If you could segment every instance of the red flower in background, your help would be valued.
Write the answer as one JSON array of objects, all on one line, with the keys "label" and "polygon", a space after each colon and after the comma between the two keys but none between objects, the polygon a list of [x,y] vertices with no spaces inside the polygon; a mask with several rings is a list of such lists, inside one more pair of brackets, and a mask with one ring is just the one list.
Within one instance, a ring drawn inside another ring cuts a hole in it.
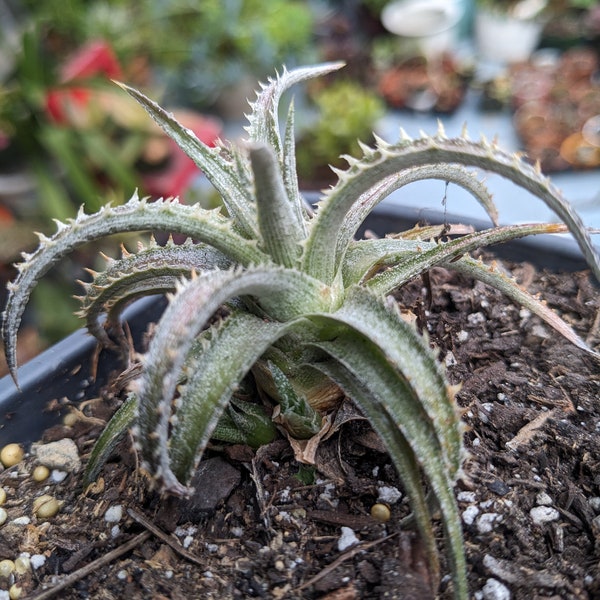
[{"label": "red flower in background", "polygon": [[[46,112],[53,123],[73,127],[89,127],[91,123],[99,123],[92,118],[100,111],[114,111],[113,103],[106,104],[106,90],[101,91],[93,86],[92,79],[122,79],[123,71],[113,50],[107,42],[99,40],[86,44],[64,64],[60,71],[61,86],[49,90],[46,95]],[[147,125],[150,138],[149,147],[154,142],[159,148],[159,166],[142,175],[144,193],[159,197],[181,196],[200,172],[192,160],[169,138],[156,128],[148,117]],[[200,140],[209,145],[213,145],[220,135],[222,128],[220,121],[192,111],[176,111],[176,116],[184,126],[192,130]],[[120,123],[125,129],[128,123]],[[125,97],[125,102],[134,102]],[[145,161],[152,164],[155,160]],[[115,118],[119,116],[113,112]]]},{"label": "red flower in background", "polygon": [[61,80],[64,82],[103,75],[110,79],[118,79],[122,77],[122,70],[118,60],[110,45],[106,41],[99,40],[90,42],[81,48],[61,69]]},{"label": "red flower in background", "polygon": [[122,69],[114,52],[108,43],[99,39],[86,44],[63,65],[60,71],[60,77],[61,87],[50,89],[46,95],[46,110],[52,121],[59,124],[73,124],[78,122],[78,116],[88,107],[94,91],[89,87],[78,83],[97,77],[103,77],[107,79],[118,79],[122,77]]}]

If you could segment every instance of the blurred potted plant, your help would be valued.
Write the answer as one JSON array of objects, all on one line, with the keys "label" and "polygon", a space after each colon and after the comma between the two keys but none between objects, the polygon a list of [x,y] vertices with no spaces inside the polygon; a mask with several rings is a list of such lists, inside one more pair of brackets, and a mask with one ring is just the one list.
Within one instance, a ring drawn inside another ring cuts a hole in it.
[{"label": "blurred potted plant", "polygon": [[388,3],[382,10],[381,15],[381,22],[387,30],[397,36],[403,43],[413,47],[413,51],[431,58],[436,57],[443,53],[452,51],[457,41],[460,21],[462,17],[462,8],[456,0],[398,0]]},{"label": "blurred potted plant", "polygon": [[3,100],[0,106],[0,125],[6,145],[19,159],[9,167],[30,173],[35,184],[31,189],[31,200],[35,201],[34,188],[45,201],[28,207],[29,215],[22,203],[13,206],[20,216],[27,217],[55,213],[64,218],[73,214],[77,208],[69,195],[73,192],[80,201],[91,207],[99,206],[99,196],[111,189],[117,198],[119,188],[126,189],[139,183],[132,166],[137,152],[141,151],[143,140],[139,135],[132,135],[128,144],[116,139],[116,125],[101,108],[109,77],[121,77],[122,70],[111,49],[106,43],[98,41],[83,47],[69,60],[61,65],[47,50],[39,28],[23,33],[13,67],[2,83],[1,91]]},{"label": "blurred potted plant", "polygon": [[344,79],[338,79],[326,87],[316,90],[311,97],[318,112],[317,120],[306,127],[300,135],[296,148],[298,171],[304,189],[314,189],[335,180],[335,175],[329,166],[340,168],[345,164],[342,154],[356,155],[360,149],[359,140],[369,144],[373,139],[373,132],[379,119],[383,116],[385,110],[384,103],[378,95],[355,81]]},{"label": "blurred potted plant", "polygon": [[257,77],[262,77],[271,72],[273,63],[291,66],[312,57],[313,25],[314,19],[310,4],[294,0],[272,0],[268,3],[257,0],[206,0],[190,8],[187,2],[175,1],[166,6],[154,6],[154,16],[167,31],[168,39],[173,40],[173,47],[169,49],[170,56],[160,57],[159,76],[169,91],[169,100],[178,102],[183,98],[193,106],[213,109],[226,118],[241,118],[248,107],[246,99]]},{"label": "blurred potted plant", "polygon": [[[448,53],[438,56],[434,60],[421,55],[403,56],[391,53],[382,60],[376,61],[376,67],[379,74],[378,81],[378,90],[389,106],[395,109],[409,109],[419,111],[433,111],[441,113],[451,113],[462,103],[471,74],[471,66],[460,62],[457,58]],[[385,48],[378,44],[378,48]]]},{"label": "blurred potted plant", "polygon": [[551,13],[542,33],[542,46],[564,49],[581,45],[582,43],[595,45],[598,49],[598,39],[600,35],[600,3],[596,0],[552,0],[551,5]]},{"label": "blurred potted plant", "polygon": [[548,7],[548,0],[504,0],[500,1],[484,0],[478,0],[474,24],[476,45],[479,57],[486,61],[502,64],[526,61],[539,43],[544,25]]}]

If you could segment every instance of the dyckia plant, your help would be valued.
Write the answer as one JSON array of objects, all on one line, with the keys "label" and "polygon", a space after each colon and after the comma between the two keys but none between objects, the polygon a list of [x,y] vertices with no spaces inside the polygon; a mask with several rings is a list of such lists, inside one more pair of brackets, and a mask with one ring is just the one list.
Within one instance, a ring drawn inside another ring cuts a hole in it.
[{"label": "dyckia plant", "polygon": [[[194,242],[158,244],[153,240],[137,252],[109,260],[107,269],[84,286],[83,310],[89,330],[105,345],[124,347],[126,337],[119,333],[119,314],[126,304],[141,295],[169,292],[170,303],[156,327],[126,400],[100,437],[90,459],[87,476],[92,479],[122,433],[131,427],[145,468],[170,494],[187,495],[186,485],[210,439],[240,439],[256,444],[274,434],[273,420],[292,437],[307,438],[316,434],[344,396],[353,399],[383,440],[400,475],[435,576],[440,572],[431,512],[440,511],[455,597],[467,598],[466,568],[459,514],[453,491],[465,457],[455,386],[450,386],[429,342],[404,320],[389,294],[437,265],[459,271],[495,287],[540,316],[584,351],[594,354],[566,323],[496,268],[469,257],[470,250],[532,234],[572,231],[596,277],[600,279],[600,260],[580,220],[554,187],[533,167],[484,140],[473,142],[465,135],[449,140],[441,129],[433,136],[413,140],[404,135],[393,145],[379,139],[375,147],[362,146],[363,156],[348,161],[335,186],[325,191],[314,213],[300,194],[295,166],[292,105],[281,133],[277,114],[282,93],[294,83],[338,69],[339,63],[286,71],[262,87],[251,106],[246,144],[208,147],[140,92],[123,86],[195,161],[220,194],[225,210],[208,210],[169,199],[152,202],[134,196],[128,203],[60,223],[52,238],[41,237],[40,247],[21,264],[5,309],[3,335],[11,374],[17,379],[15,344],[20,319],[34,283],[61,257],[80,245],[113,233],[161,230],[186,235]],[[441,242],[416,236],[414,231],[383,239],[355,240],[357,229],[372,209],[393,190],[423,178],[435,178],[465,187],[486,209],[495,226]],[[485,185],[464,166],[488,170],[508,178],[541,198],[565,223],[496,226],[496,211]],[[241,386],[261,392],[255,396],[271,399],[267,409],[236,394]]]}]

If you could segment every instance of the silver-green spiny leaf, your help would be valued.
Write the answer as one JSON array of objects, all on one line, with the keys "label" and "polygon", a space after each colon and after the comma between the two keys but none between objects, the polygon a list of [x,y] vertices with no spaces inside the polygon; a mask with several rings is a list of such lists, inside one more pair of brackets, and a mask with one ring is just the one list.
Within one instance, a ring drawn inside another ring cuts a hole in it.
[{"label": "silver-green spiny leaf", "polygon": [[259,146],[250,149],[249,153],[254,175],[256,193],[260,200],[257,204],[258,220],[264,249],[273,259],[276,263],[286,267],[292,267],[296,265],[299,259],[301,249],[300,245],[305,235],[301,218],[294,209],[287,197],[279,166],[272,151],[267,146]]},{"label": "silver-green spiny leaf", "polygon": [[18,265],[19,273],[16,280],[8,286],[9,293],[3,319],[3,338],[8,366],[15,381],[17,376],[16,337],[22,315],[32,290],[38,280],[60,259],[82,245],[114,234],[141,231],[155,231],[160,230],[183,234],[212,246],[236,263],[244,265],[269,262],[269,257],[258,249],[257,240],[246,240],[232,230],[231,221],[215,210],[207,211],[196,205],[192,206],[183,205],[175,200],[149,202],[145,199],[139,199],[136,193],[126,204],[114,207],[107,205],[95,214],[87,215],[81,210],[75,219],[71,219],[65,224],[59,222],[57,231],[52,237],[40,236],[40,245],[33,254],[24,256],[25,261]]},{"label": "silver-green spiny leaf", "polygon": [[[318,368],[325,374],[337,382],[362,410],[388,450],[393,462],[401,477],[404,489],[409,499],[413,517],[425,544],[425,550],[434,582],[439,579],[440,568],[432,523],[432,516],[422,483],[422,477],[414,448],[407,441],[392,418],[376,404],[366,382],[357,378],[338,361],[320,361]],[[462,553],[462,535],[459,527],[451,549],[460,557]],[[456,598],[466,598],[466,582],[455,595]],[[454,571],[459,574],[464,571],[464,565]]]},{"label": "silver-green spiny leaf", "polygon": [[[106,347],[111,347],[113,343],[106,330],[117,331],[119,328],[119,318],[124,308],[134,300],[142,296],[161,294],[174,290],[176,281],[195,272],[216,268],[225,269],[231,267],[231,262],[223,254],[211,247],[188,240],[182,244],[176,244],[170,239],[164,247],[159,245],[152,239],[149,245],[141,248],[135,253],[129,253],[123,247],[121,259],[108,259],[108,266],[104,271],[98,272],[88,270],[93,277],[92,283],[80,282],[84,288],[85,295],[80,297],[81,309],[78,314],[86,320],[86,328]],[[104,325],[99,321],[101,313],[107,313],[107,319]]]},{"label": "silver-green spiny leaf", "polygon": [[241,234],[251,238],[256,236],[256,226],[255,205],[251,188],[245,185],[243,179],[239,177],[239,173],[235,161],[228,157],[227,149],[220,146],[210,147],[200,141],[192,131],[182,126],[173,116],[143,94],[137,90],[123,84],[119,84],[126,91],[143,107],[157,124],[170,136],[207,176],[220,195],[223,202],[229,213],[235,217],[235,225]]},{"label": "silver-green spiny leaf", "polygon": [[348,211],[340,230],[338,237],[339,245],[337,249],[338,257],[343,255],[349,239],[353,239],[358,229],[372,210],[385,198],[395,191],[412,183],[429,179],[436,179],[444,181],[447,185],[452,183],[468,191],[484,209],[494,225],[498,225],[498,212],[490,192],[486,185],[473,173],[459,165],[451,164],[431,164],[408,168],[382,179],[377,185],[364,192]]},{"label": "silver-green spiny leaf", "polygon": [[[355,232],[345,230],[346,215],[363,195],[373,188],[381,185],[383,180],[405,170],[425,165],[446,165],[459,164],[489,171],[507,178],[542,200],[563,220],[577,241],[596,278],[600,280],[600,259],[579,216],[552,183],[535,168],[528,164],[519,155],[506,153],[484,139],[478,142],[471,141],[466,136],[448,139],[440,130],[437,135],[414,140],[407,138],[394,145],[379,140],[378,146],[359,160],[355,160],[346,171],[338,171],[339,181],[332,189],[327,191],[316,215],[303,257],[303,270],[326,282],[333,281],[342,262],[345,251]],[[331,253],[331,236],[337,237],[337,253]]]},{"label": "silver-green spiny leaf", "polygon": [[[252,402],[248,402],[232,395],[224,413],[213,431],[211,438],[232,443],[246,444],[253,448],[258,448],[274,440],[277,436],[277,430],[273,421],[267,414],[262,406]],[[225,426],[229,427],[228,431],[224,431]]]},{"label": "silver-green spiny leaf", "polygon": [[286,148],[289,154],[294,148],[288,144],[285,148],[282,143],[279,131],[279,107],[281,98],[284,92],[292,86],[305,80],[325,75],[343,67],[343,62],[325,63],[318,66],[302,67],[289,71],[285,68],[281,76],[269,80],[268,84],[261,86],[262,90],[258,94],[256,100],[249,103],[252,110],[248,118],[248,125],[246,129],[249,141],[256,143],[270,146],[283,166],[285,159],[284,152]]},{"label": "silver-green spiny leaf", "polygon": [[267,366],[275,387],[279,404],[273,417],[277,422],[283,425],[290,435],[298,439],[307,439],[318,433],[322,424],[322,418],[316,410],[310,405],[306,399],[298,395],[283,371],[272,361],[268,361]]},{"label": "silver-green spiny leaf", "polygon": [[377,293],[385,295],[400,287],[419,275],[444,261],[450,261],[478,248],[501,242],[509,235],[511,239],[515,240],[526,236],[547,233],[558,233],[564,231],[564,227],[558,224],[533,223],[535,224],[511,225],[493,228],[468,234],[444,243],[439,243],[427,250],[422,250],[404,258],[401,262],[371,277],[365,284],[370,289]]}]

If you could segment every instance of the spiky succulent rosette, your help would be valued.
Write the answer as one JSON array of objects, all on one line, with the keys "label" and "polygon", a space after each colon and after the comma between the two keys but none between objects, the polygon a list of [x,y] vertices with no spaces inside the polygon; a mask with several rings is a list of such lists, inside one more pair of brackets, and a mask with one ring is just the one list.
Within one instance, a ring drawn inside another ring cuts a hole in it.
[{"label": "spiky succulent rosette", "polygon": [[[41,237],[39,248],[25,258],[10,289],[2,329],[10,371],[17,381],[15,342],[22,313],[36,281],[59,259],[78,246],[114,233],[159,230],[186,235],[195,242],[156,244],[154,240],[134,253],[125,252],[83,286],[82,311],[90,331],[105,345],[119,345],[119,315],[125,305],[141,295],[169,291],[169,305],[157,325],[125,402],[101,435],[90,457],[86,478],[93,478],[123,432],[132,427],[144,466],[168,493],[186,495],[186,485],[211,437],[225,439],[232,433],[253,444],[272,433],[272,424],[256,406],[235,397],[237,388],[250,380],[272,401],[277,424],[298,438],[317,435],[323,419],[345,395],[356,403],[385,443],[400,474],[435,575],[440,571],[431,517],[433,509],[440,511],[456,598],[467,598],[466,569],[459,514],[453,491],[463,463],[462,427],[454,398],[456,389],[450,386],[429,342],[404,320],[389,294],[435,266],[460,271],[495,287],[534,312],[584,351],[597,356],[565,322],[496,267],[470,258],[469,253],[477,248],[529,235],[571,231],[596,277],[600,279],[600,260],[579,217],[539,170],[485,140],[471,141],[466,134],[449,140],[441,127],[435,135],[414,140],[403,134],[395,145],[379,140],[358,158],[346,157],[350,167],[338,172],[339,182],[324,193],[316,211],[306,204],[299,190],[295,164],[292,104],[282,134],[277,117],[281,96],[292,84],[336,70],[340,63],[286,71],[263,86],[251,106],[246,144],[238,146],[222,142],[213,148],[205,145],[153,102],[136,90],[123,86],[201,168],[221,197],[226,212],[179,204],[176,199],[150,201],[134,196],[128,203],[60,223],[52,238]],[[419,238],[414,231],[383,239],[354,240],[359,226],[380,201],[400,186],[431,177],[464,187],[485,208],[495,226],[446,241]],[[487,188],[467,167],[491,171],[509,179],[541,198],[565,224],[532,224],[498,227],[496,210]]]}]

